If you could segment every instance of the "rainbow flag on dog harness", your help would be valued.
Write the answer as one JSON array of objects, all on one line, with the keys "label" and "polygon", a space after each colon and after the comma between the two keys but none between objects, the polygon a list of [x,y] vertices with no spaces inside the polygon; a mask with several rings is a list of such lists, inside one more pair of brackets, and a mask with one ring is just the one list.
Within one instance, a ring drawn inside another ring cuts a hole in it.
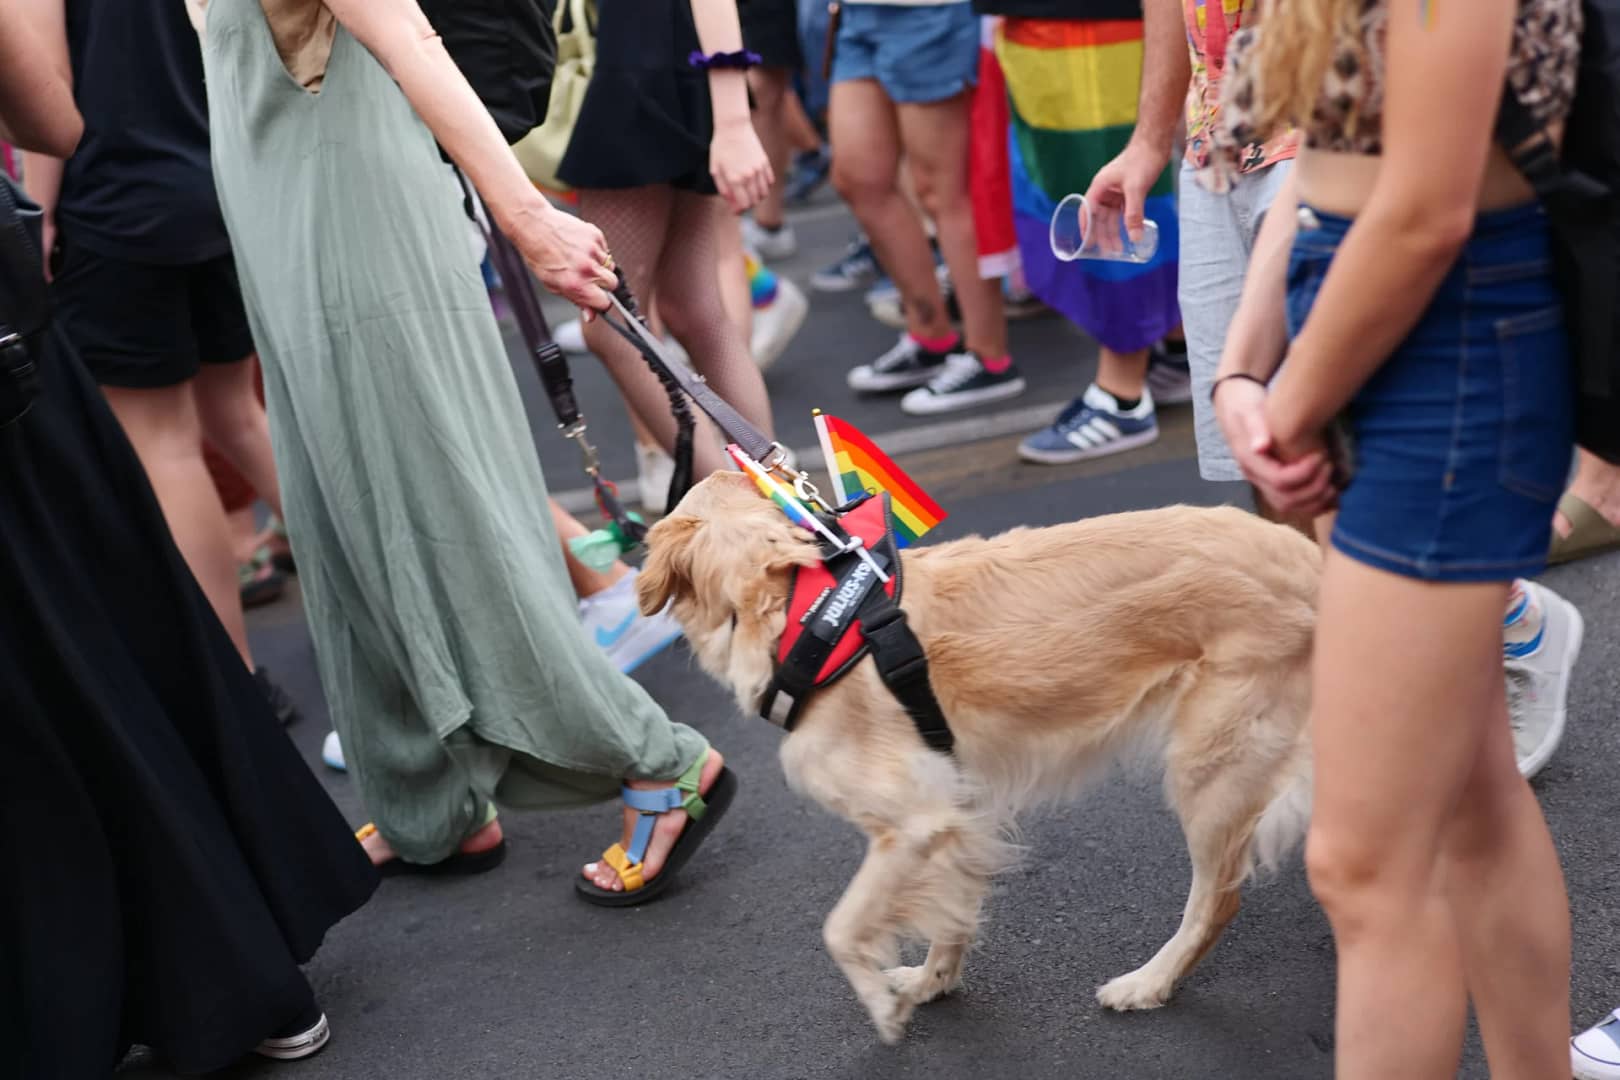
[{"label": "rainbow flag on dog harness", "polygon": [[1035,295],[1111,349],[1126,353],[1153,345],[1181,322],[1176,297],[1179,235],[1170,171],[1160,178],[1146,202],[1146,216],[1159,225],[1159,247],[1154,259],[1145,264],[1088,261],[1062,263],[1049,250],[1049,224],[1057,202],[1069,193],[1085,191],[1095,174],[1127,145],[1134,129],[1143,56],[1143,23],[1137,20],[1037,19],[1006,18],[997,33],[996,52],[1007,87],[1012,116],[1008,138],[1014,222],[1027,285]]},{"label": "rainbow flag on dog harness", "polygon": [[908,547],[948,515],[923,489],[866,436],[852,425],[816,410],[814,420],[837,503],[843,504],[864,492],[872,494],[889,493],[895,524],[896,547]]}]

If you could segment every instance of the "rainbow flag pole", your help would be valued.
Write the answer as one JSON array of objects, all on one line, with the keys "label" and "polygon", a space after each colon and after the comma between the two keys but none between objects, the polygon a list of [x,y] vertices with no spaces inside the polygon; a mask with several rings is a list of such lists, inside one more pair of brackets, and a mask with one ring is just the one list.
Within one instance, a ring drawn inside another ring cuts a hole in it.
[{"label": "rainbow flag pole", "polygon": [[813,532],[840,550],[853,550],[870,566],[881,582],[886,583],[890,580],[889,576],[877,563],[858,538],[842,539],[832,532],[803,505],[797,498],[736,445],[727,446],[727,451],[743,470],[749,474],[761,491],[794,523]]}]

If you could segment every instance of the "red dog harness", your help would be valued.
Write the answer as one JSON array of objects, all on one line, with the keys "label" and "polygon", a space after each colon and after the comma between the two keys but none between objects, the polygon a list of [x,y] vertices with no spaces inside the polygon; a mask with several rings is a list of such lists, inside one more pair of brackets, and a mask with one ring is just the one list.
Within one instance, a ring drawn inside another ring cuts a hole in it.
[{"label": "red dog harness", "polygon": [[[788,607],[788,620],[778,650],[778,667],[759,707],[763,717],[791,732],[811,694],[843,677],[870,653],[885,685],[906,710],[924,741],[933,749],[949,753],[955,741],[931,687],[925,654],[900,607],[902,580],[887,494],[866,500],[828,525],[864,546],[870,562],[852,547],[835,551],[824,545],[822,562],[796,571]],[[885,585],[877,574],[879,567],[890,577]]]}]

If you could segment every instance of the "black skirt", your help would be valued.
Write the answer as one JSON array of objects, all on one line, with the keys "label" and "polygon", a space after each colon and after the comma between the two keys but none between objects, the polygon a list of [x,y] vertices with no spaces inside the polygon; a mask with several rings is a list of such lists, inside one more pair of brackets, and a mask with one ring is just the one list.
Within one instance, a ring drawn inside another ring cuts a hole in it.
[{"label": "black skirt", "polygon": [[798,33],[796,0],[737,0],[744,46],[759,55],[764,67],[785,68],[795,71],[804,66]]},{"label": "black skirt", "polygon": [[0,1002],[0,1044],[29,1080],[77,1080],[109,1074],[131,1044],[146,1044],[183,1073],[213,1070],[241,1057],[308,1007],[312,991],[297,966],[313,954],[329,928],[371,896],[377,877],[345,822],[287,739],[175,548],[141,467],[99,392],[56,332],[41,351],[43,391],[31,413],[0,432],[0,912],[0,988],[18,999]]},{"label": "black skirt", "polygon": [[683,0],[599,0],[596,63],[566,152],[558,168],[559,177],[572,187],[582,189],[618,189],[661,184],[710,195],[717,191],[709,171],[709,146],[713,129],[707,75],[690,67],[688,56],[700,48],[688,3]]}]

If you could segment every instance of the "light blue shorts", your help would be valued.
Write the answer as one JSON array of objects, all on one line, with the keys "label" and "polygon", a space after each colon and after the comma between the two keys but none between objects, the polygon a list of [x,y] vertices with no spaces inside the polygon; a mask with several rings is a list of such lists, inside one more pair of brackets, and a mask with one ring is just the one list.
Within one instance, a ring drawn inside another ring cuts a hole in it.
[{"label": "light blue shorts", "polygon": [[967,2],[916,5],[901,4],[846,2],[842,10],[831,76],[832,83],[861,79],[876,79],[891,100],[900,104],[924,104],[947,100],[976,84],[979,60],[980,21]]}]

